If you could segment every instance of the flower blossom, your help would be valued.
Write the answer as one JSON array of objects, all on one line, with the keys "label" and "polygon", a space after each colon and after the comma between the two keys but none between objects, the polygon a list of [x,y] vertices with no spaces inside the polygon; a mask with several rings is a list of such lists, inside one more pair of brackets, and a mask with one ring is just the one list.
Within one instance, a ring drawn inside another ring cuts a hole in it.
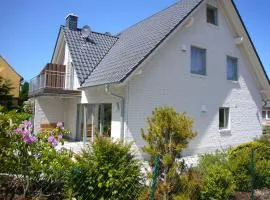
[{"label": "flower blossom", "polygon": [[27,144],[31,144],[37,141],[37,137],[33,136],[29,134],[27,136],[26,134],[23,138],[23,141]]},{"label": "flower blossom", "polygon": [[57,125],[57,127],[61,129],[62,130],[64,130],[64,123],[62,122],[58,122]]},{"label": "flower blossom", "polygon": [[29,121],[23,121],[19,126],[14,132],[17,134],[21,135],[24,142],[24,143],[29,144],[31,144],[37,141],[37,137],[32,135],[31,133],[32,131],[32,123]]},{"label": "flower blossom", "polygon": [[54,145],[54,147],[58,145],[58,140],[52,135],[48,137],[48,142],[52,144],[53,147]]}]

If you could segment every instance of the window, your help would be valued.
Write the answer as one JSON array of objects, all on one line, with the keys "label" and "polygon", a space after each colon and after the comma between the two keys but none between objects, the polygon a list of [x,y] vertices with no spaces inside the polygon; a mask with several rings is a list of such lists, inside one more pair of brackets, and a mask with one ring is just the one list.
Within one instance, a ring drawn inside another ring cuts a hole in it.
[{"label": "window", "polygon": [[202,75],[206,75],[206,50],[204,49],[199,48],[195,47],[191,47],[191,73],[196,74]]},{"label": "window", "polygon": [[236,58],[232,58],[234,57],[227,56],[227,80],[231,80],[236,81],[238,80],[238,59]]},{"label": "window", "polygon": [[229,108],[219,108],[219,128],[220,130],[225,129],[229,129]]},{"label": "window", "polygon": [[216,8],[212,6],[208,5],[207,8],[207,12],[206,10],[207,14],[207,22],[209,23],[217,26],[218,24],[218,13],[217,8]]},{"label": "window", "polygon": [[262,111],[262,118],[264,119],[268,118],[266,116],[266,111]]},{"label": "window", "polygon": [[263,110],[262,113],[262,118],[266,120],[270,120],[270,110]]}]

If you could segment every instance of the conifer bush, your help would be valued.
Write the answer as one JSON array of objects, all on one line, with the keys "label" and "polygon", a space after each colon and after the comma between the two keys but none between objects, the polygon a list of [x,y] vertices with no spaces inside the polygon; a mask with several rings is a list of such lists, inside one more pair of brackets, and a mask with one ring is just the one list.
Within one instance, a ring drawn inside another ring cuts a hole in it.
[{"label": "conifer bush", "polygon": [[154,109],[152,115],[147,120],[148,126],[145,132],[142,128],[142,138],[146,141],[146,145],[141,149],[150,156],[150,161],[149,163],[152,168],[154,168],[154,160],[158,155],[160,158],[158,165],[159,168],[157,176],[157,189],[155,194],[156,198],[161,198],[165,200],[175,198],[183,192],[181,185],[181,177],[180,175],[184,168],[184,163],[178,160],[181,156],[181,153],[187,145],[190,140],[197,134],[192,130],[193,126],[193,120],[184,113],[179,113],[175,111],[172,107],[165,106]]}]

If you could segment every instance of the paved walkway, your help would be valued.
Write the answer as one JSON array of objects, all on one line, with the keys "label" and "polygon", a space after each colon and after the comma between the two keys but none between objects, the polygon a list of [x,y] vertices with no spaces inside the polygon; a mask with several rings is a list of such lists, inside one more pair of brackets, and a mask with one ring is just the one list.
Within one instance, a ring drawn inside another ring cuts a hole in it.
[{"label": "paved walkway", "polygon": [[84,149],[85,147],[85,149],[89,148],[89,143],[85,143],[87,144],[85,146],[83,142],[70,142],[66,141],[65,140],[64,145],[59,144],[56,148],[56,149],[65,148],[70,150],[74,152],[74,153],[78,153],[82,151],[82,149]]}]

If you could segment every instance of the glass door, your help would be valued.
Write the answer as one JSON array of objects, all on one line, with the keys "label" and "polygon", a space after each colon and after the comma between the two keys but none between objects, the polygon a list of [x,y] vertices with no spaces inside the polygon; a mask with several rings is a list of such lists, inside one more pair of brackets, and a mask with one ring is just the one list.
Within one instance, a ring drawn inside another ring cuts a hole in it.
[{"label": "glass door", "polygon": [[93,141],[93,137],[96,135],[101,135],[105,137],[110,137],[111,135],[111,131],[112,109],[112,104],[78,104],[77,107],[77,123],[76,127],[77,127],[76,139],[80,141]]}]

